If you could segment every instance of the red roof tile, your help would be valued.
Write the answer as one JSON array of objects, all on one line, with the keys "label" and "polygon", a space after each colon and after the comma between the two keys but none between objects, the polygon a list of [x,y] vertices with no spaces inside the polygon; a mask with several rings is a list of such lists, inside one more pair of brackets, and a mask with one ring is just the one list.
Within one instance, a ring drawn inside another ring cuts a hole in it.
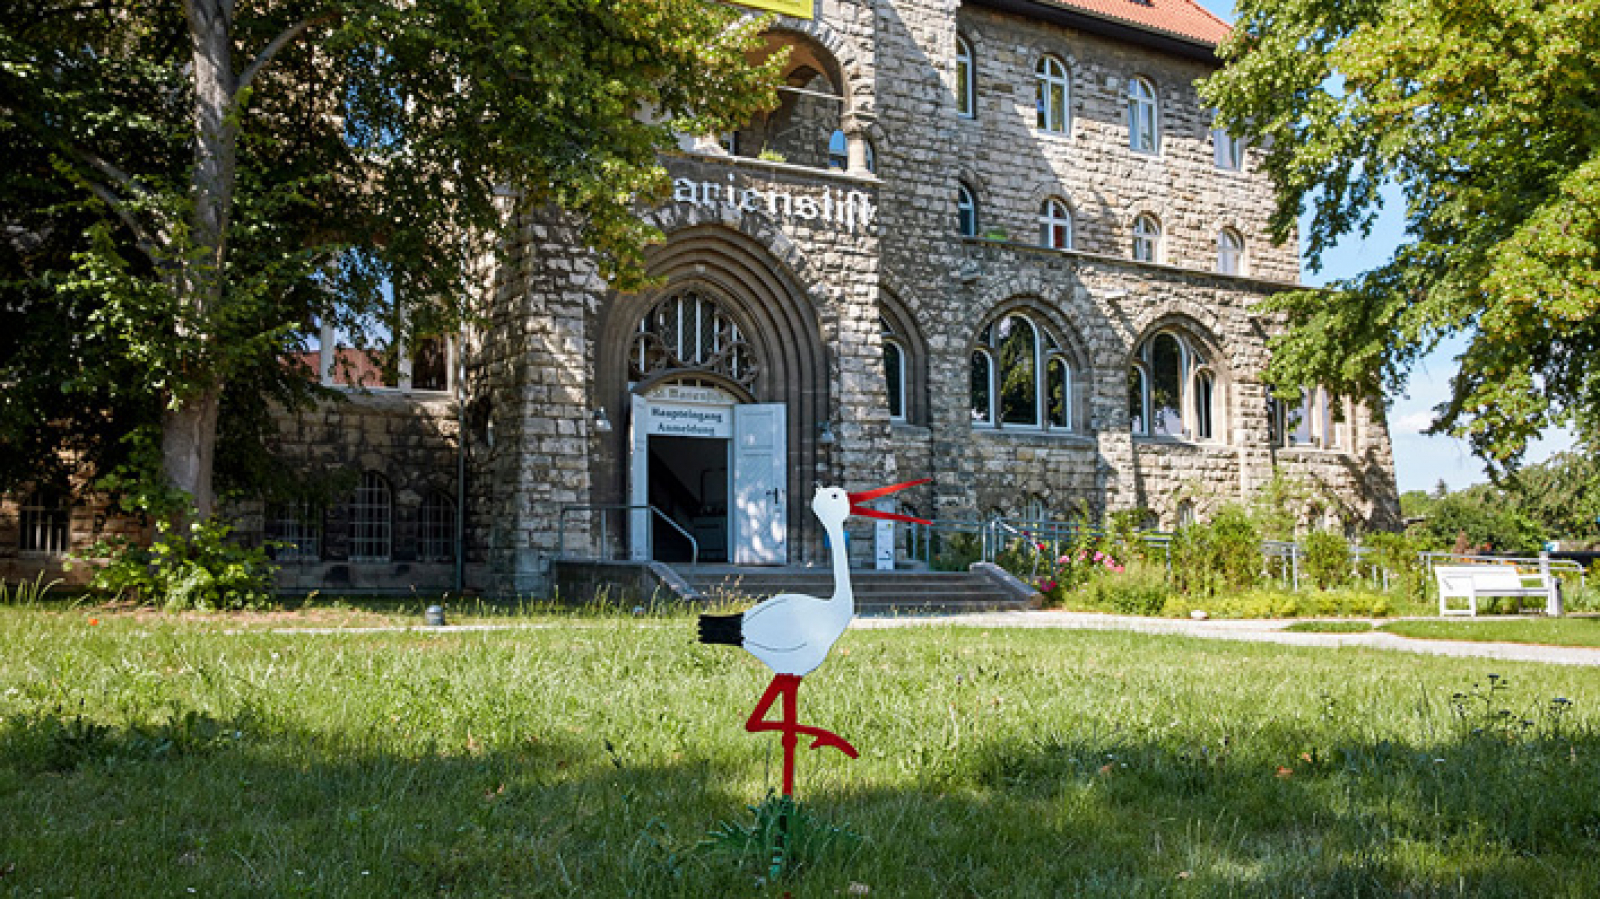
[{"label": "red roof tile", "polygon": [[1142,28],[1177,35],[1212,45],[1220,44],[1231,32],[1232,27],[1191,0],[1043,0],[1049,4],[1085,12],[1107,19],[1124,22]]}]

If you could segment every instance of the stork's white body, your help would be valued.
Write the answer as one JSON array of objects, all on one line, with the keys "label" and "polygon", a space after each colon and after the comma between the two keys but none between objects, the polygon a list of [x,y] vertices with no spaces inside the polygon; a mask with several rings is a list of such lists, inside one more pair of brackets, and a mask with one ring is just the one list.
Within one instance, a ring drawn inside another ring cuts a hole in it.
[{"label": "stork's white body", "polygon": [[831,599],[791,593],[774,595],[742,613],[743,646],[778,674],[806,675],[820,666],[853,617],[855,607],[842,525],[851,512],[849,496],[843,489],[833,487],[818,489],[811,505],[827,535],[835,586]]}]

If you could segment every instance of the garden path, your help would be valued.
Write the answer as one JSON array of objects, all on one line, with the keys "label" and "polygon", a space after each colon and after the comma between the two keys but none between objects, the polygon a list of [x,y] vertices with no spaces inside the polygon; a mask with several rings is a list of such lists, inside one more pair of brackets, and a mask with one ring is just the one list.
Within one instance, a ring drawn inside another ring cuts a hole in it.
[{"label": "garden path", "polygon": [[[857,618],[851,627],[868,628],[944,625],[975,627],[998,627],[1123,630],[1154,634],[1317,647],[1362,647],[1466,658],[1485,658],[1600,667],[1600,648],[1569,647],[1531,644],[1430,640],[1405,637],[1381,631],[1353,633],[1319,633],[1286,631],[1296,620],[1229,619],[1221,620],[1166,619],[1054,610],[1031,610],[1018,612],[992,612],[945,616]],[[1381,624],[1395,619],[1381,619],[1372,623]]]}]

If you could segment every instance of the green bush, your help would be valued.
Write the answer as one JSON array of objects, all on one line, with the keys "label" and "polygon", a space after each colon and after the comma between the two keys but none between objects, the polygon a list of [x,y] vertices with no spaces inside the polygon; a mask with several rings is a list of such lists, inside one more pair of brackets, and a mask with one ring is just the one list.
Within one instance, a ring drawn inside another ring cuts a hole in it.
[{"label": "green bush", "polygon": [[1330,531],[1318,529],[1306,534],[1302,542],[1304,553],[1304,573],[1318,589],[1327,590],[1343,585],[1350,579],[1351,573],[1349,545],[1342,535]]},{"label": "green bush", "polygon": [[937,533],[933,534],[934,552],[929,565],[936,571],[967,571],[972,564],[982,559],[982,542],[977,534],[959,532],[943,535]]},{"label": "green bush", "polygon": [[1211,618],[1363,617],[1385,617],[1394,613],[1390,598],[1379,592],[1356,590],[1339,590],[1299,594],[1278,590],[1257,589],[1242,592],[1221,594],[1209,597],[1173,596],[1161,611],[1163,615],[1171,617],[1187,617],[1194,611],[1203,611]]},{"label": "green bush", "polygon": [[95,572],[91,584],[98,590],[132,595],[142,602],[161,605],[169,611],[251,608],[269,602],[274,569],[263,548],[244,546],[231,539],[233,528],[224,521],[212,519],[191,524],[189,535],[183,536],[158,524],[156,539],[146,548],[121,540],[97,544],[90,552],[112,561]]},{"label": "green bush", "polygon": [[1121,572],[1107,571],[1091,576],[1079,592],[1082,603],[1091,608],[1133,615],[1156,615],[1161,613],[1172,594],[1163,566],[1142,561],[1134,561],[1126,564]]},{"label": "green bush", "polygon": [[1429,572],[1422,563],[1419,555],[1420,547],[1415,539],[1405,534],[1385,532],[1374,532],[1365,536],[1365,544],[1371,550],[1366,563],[1375,569],[1373,580],[1381,580],[1381,572],[1387,572],[1390,577],[1390,589],[1403,599],[1425,602]]},{"label": "green bush", "polygon": [[1174,536],[1172,544],[1172,564],[1173,584],[1179,592],[1195,596],[1211,596],[1222,590],[1236,591],[1252,589],[1261,578],[1262,560],[1260,535],[1246,511],[1239,506],[1230,504],[1222,507],[1210,522],[1193,524],[1180,529]]}]

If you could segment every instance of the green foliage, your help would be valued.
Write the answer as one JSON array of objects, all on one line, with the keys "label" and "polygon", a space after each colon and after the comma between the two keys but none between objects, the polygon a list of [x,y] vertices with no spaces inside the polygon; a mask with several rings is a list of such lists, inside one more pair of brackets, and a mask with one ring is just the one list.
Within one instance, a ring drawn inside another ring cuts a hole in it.
[{"label": "green foliage", "polygon": [[[699,0],[573,2],[569,0],[318,0],[314,3],[242,4],[197,0],[185,7],[121,0],[84,6],[65,0],[0,0],[0,90],[7,113],[0,125],[0,221],[12,235],[0,250],[0,488],[56,467],[65,448],[102,473],[116,465],[117,436],[139,427],[165,427],[173,463],[160,469],[208,515],[218,403],[223,428],[244,436],[260,432],[267,401],[294,406],[319,394],[304,370],[285,364],[330,324],[365,348],[453,330],[482,284],[482,263],[531,209],[562,210],[616,288],[641,285],[644,247],[659,235],[636,212],[671,189],[658,155],[676,146],[675,129],[700,134],[726,130],[773,104],[779,54],[760,62],[765,19]],[[223,483],[247,484],[259,470],[250,459],[218,457]]]},{"label": "green foliage", "polygon": [[92,557],[109,557],[110,561],[95,571],[91,585],[106,592],[133,595],[143,602],[157,604],[169,611],[238,609],[253,608],[270,602],[272,580],[275,569],[263,548],[244,546],[232,538],[232,526],[218,518],[191,521],[187,534],[176,533],[164,522],[156,523],[157,535],[148,547],[122,540],[101,542],[89,550]]},{"label": "green foliage", "polygon": [[1172,597],[1161,612],[1167,617],[1186,617],[1196,610],[1205,612],[1211,618],[1247,619],[1255,618],[1332,617],[1384,617],[1395,613],[1391,598],[1382,593],[1365,590],[1337,590],[1293,593],[1283,590],[1262,588],[1232,593],[1220,593],[1210,596],[1179,595]]},{"label": "green foliage", "polygon": [[1103,571],[1088,578],[1073,600],[1074,605],[1121,614],[1150,616],[1161,614],[1172,594],[1164,568],[1158,563],[1133,561],[1126,564],[1121,571]]},{"label": "green foliage", "polygon": [[1551,4],[1526,0],[1378,2],[1374,0],[1241,0],[1234,34],[1219,51],[1229,65],[1203,83],[1202,96],[1232,133],[1253,137],[1254,154],[1276,186],[1275,237],[1290,239],[1304,211],[1310,222],[1300,233],[1313,271],[1340,237],[1370,231],[1388,183],[1404,195],[1407,237],[1392,258],[1329,291],[1307,290],[1280,294],[1268,306],[1286,315],[1291,329],[1273,342],[1269,381],[1279,387],[1324,385],[1340,394],[1372,397],[1401,391],[1416,360],[1453,334],[1469,341],[1434,430],[1464,436],[1492,469],[1516,465],[1534,434],[1569,421],[1591,436],[1600,424],[1600,284],[1593,261],[1600,252],[1600,161],[1595,151],[1600,115],[1593,88],[1600,80],[1600,0]]},{"label": "green foliage", "polygon": [[4,579],[0,579],[0,605],[11,604],[22,606],[33,606],[45,600],[52,588],[60,583],[59,579],[44,582],[45,573],[41,571],[33,581],[22,580],[13,585],[8,585]]},{"label": "green foliage", "polygon": [[1414,500],[1413,508],[1418,508],[1425,520],[1412,526],[1410,532],[1424,548],[1439,551],[1485,551],[1496,554],[1534,555],[1541,549],[1545,539],[1544,532],[1519,509],[1519,504],[1510,492],[1490,485],[1477,485],[1468,489],[1421,501]]},{"label": "green foliage", "polygon": [[1370,551],[1367,561],[1370,567],[1377,570],[1371,572],[1373,581],[1381,580],[1381,572],[1387,572],[1391,579],[1390,588],[1400,596],[1414,600],[1424,600],[1430,573],[1420,560],[1418,543],[1408,535],[1389,532],[1373,532],[1364,537],[1365,545]]},{"label": "green foliage", "polygon": [[770,795],[759,804],[747,807],[753,818],[749,823],[725,820],[718,822],[696,848],[702,856],[712,861],[728,863],[748,876],[758,885],[792,881],[827,854],[853,850],[862,838],[847,826],[832,825],[819,818],[809,806],[795,801],[792,797]]},{"label": "green foliage", "polygon": [[980,561],[983,557],[981,538],[977,534],[964,532],[950,533],[940,533],[936,532],[933,537],[935,547],[930,566],[937,571],[967,571],[973,563]]},{"label": "green foliage", "polygon": [[1304,573],[1319,590],[1328,590],[1343,585],[1350,580],[1352,570],[1349,544],[1342,535],[1317,528],[1303,536],[1302,541],[1304,552]]},{"label": "green foliage", "polygon": [[1263,567],[1260,535],[1246,510],[1234,504],[1222,506],[1209,521],[1186,526],[1175,533],[1171,548],[1174,585],[1179,592],[1195,596],[1211,596],[1223,590],[1235,591],[1249,589],[1258,582]]}]

